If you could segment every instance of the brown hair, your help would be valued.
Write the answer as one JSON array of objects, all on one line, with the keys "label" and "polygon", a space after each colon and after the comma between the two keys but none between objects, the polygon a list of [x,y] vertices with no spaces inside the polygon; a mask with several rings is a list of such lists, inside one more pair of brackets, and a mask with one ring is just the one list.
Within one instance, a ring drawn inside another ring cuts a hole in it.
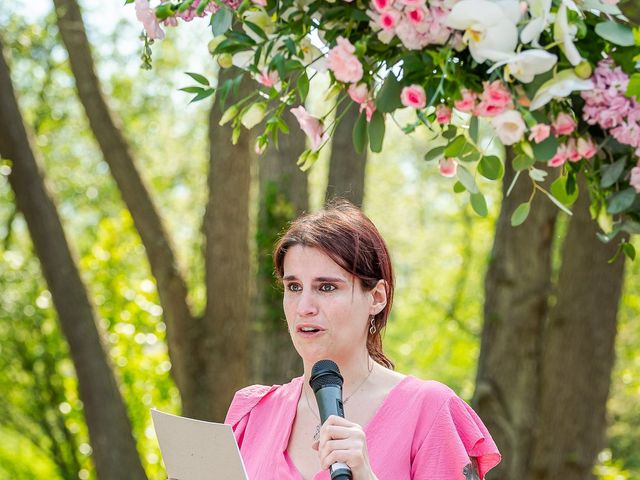
[{"label": "brown hair", "polygon": [[375,324],[377,329],[374,334],[368,333],[367,348],[370,356],[378,363],[392,369],[394,364],[383,354],[381,330],[386,326],[393,299],[394,285],[392,266],[387,247],[377,228],[361,210],[346,200],[338,200],[332,202],[319,212],[304,215],[293,221],[274,247],[273,257],[276,274],[282,280],[284,269],[284,258],[289,248],[295,245],[301,245],[320,249],[341,267],[359,279],[363,289],[373,289],[381,278],[385,283],[387,302],[382,311],[375,315]]}]

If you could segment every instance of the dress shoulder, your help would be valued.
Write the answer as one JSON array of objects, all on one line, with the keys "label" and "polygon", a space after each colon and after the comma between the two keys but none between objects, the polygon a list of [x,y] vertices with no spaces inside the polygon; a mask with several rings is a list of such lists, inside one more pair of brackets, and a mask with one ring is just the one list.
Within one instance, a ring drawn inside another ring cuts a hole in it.
[{"label": "dress shoulder", "polygon": [[258,403],[275,390],[281,387],[280,385],[265,386],[256,384],[244,388],[236,392],[228,410],[224,423],[235,427],[241,419],[247,415]]}]

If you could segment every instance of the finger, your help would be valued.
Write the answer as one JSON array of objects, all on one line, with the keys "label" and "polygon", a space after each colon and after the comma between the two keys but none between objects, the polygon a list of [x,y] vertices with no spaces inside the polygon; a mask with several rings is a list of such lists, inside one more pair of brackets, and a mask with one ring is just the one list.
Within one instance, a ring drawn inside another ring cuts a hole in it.
[{"label": "finger", "polygon": [[361,452],[359,452],[352,450],[334,450],[321,460],[322,469],[327,469],[333,464],[338,462],[346,464],[352,469],[357,468],[365,462]]},{"label": "finger", "polygon": [[326,425],[321,428],[319,439],[321,444],[329,440],[335,439],[356,438],[364,439],[365,435],[361,428],[357,425],[349,426],[344,426]]},{"label": "finger", "polygon": [[311,448],[317,451],[319,451],[319,441],[317,440],[313,442]]},{"label": "finger", "polygon": [[345,419],[345,418],[334,415],[332,415],[327,418],[327,420],[323,423],[329,425],[346,426],[344,427],[357,425],[357,424]]},{"label": "finger", "polygon": [[319,446],[319,455],[321,460],[330,455],[334,451],[348,451],[363,452],[363,444],[359,439],[347,438],[349,439],[330,440],[323,444]]}]

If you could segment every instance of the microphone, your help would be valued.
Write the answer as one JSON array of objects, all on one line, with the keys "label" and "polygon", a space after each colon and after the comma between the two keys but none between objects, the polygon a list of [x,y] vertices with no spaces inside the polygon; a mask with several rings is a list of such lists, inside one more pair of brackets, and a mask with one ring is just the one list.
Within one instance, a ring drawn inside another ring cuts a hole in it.
[{"label": "microphone", "polygon": [[[342,392],[343,378],[340,374],[339,369],[336,363],[330,360],[320,360],[313,366],[309,383],[314,391],[319,411],[321,424],[323,424],[330,415],[335,415],[344,418],[344,412],[342,398]],[[352,480],[352,475],[350,468],[344,463],[336,462],[330,466],[331,480]]]}]

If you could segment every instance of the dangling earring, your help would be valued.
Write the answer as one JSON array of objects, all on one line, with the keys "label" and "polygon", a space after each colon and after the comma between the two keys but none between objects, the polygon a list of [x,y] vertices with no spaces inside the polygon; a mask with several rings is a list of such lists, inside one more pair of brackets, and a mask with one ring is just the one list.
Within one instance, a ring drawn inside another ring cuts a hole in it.
[{"label": "dangling earring", "polygon": [[373,335],[376,333],[377,329],[375,325],[375,318],[376,317],[372,316],[370,318],[370,325],[369,332],[372,336]]}]

